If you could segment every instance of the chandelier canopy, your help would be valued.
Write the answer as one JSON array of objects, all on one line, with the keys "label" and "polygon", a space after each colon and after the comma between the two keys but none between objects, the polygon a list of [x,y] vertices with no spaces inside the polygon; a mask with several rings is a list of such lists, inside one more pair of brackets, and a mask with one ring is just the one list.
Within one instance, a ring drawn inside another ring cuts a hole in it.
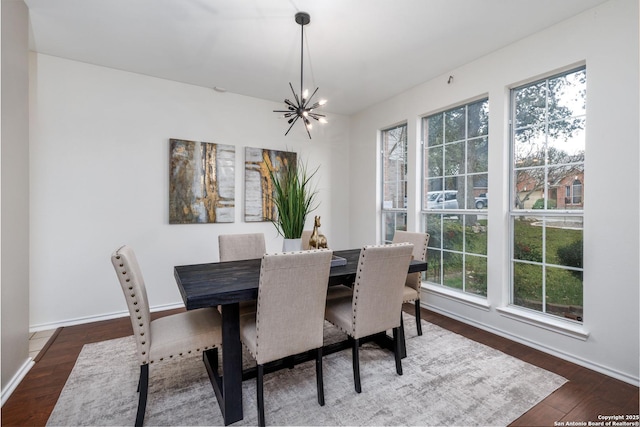
[{"label": "chandelier canopy", "polygon": [[318,86],[309,97],[308,90],[304,90],[303,67],[304,43],[304,26],[310,23],[310,14],[303,12],[298,12],[295,16],[295,22],[301,26],[301,45],[300,76],[300,97],[296,93],[291,83],[289,85],[293,94],[294,103],[289,99],[284,100],[285,106],[285,110],[273,110],[274,112],[283,113],[282,117],[288,120],[289,127],[285,134],[285,137],[299,118],[302,121],[309,137],[311,139],[310,129],[312,128],[311,118],[321,123],[326,123],[326,116],[313,111],[325,104],[327,100],[322,100],[312,103],[311,101],[318,90]]}]

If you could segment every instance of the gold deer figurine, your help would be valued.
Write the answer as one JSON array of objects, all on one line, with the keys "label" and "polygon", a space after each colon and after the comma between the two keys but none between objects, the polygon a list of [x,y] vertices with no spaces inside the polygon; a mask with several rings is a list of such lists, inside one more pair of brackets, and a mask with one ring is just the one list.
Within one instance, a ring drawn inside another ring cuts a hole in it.
[{"label": "gold deer figurine", "polygon": [[321,226],[320,221],[320,216],[315,216],[314,226],[309,242],[309,247],[312,249],[327,248],[327,241],[324,235],[319,233],[319,227]]}]

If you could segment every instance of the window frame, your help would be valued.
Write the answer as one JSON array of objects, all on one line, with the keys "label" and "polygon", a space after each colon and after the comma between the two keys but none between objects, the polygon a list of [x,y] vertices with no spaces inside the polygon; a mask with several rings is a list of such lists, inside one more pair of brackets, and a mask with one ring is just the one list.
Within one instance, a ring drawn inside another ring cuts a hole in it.
[{"label": "window frame", "polygon": [[[408,184],[408,123],[404,122],[379,130],[380,140],[379,158],[380,160],[380,220],[381,239],[382,244],[391,243],[392,236],[387,240],[387,217],[392,218],[393,230],[407,230],[408,208],[407,210]],[[403,207],[385,207],[385,189],[388,182],[391,182],[385,180],[386,176],[385,139],[385,133],[404,128],[404,145],[403,149],[404,161],[404,181],[399,180],[395,180],[396,184],[404,185],[402,192],[404,195]],[[403,223],[400,227],[397,226]]]},{"label": "window frame", "polygon": [[[559,217],[572,220],[580,219],[581,224],[582,238],[584,242],[584,189],[585,159],[586,145],[584,148],[581,162],[570,162],[563,165],[582,165],[581,178],[576,177],[564,185],[565,189],[570,188],[571,195],[565,194],[566,205],[572,208],[558,209],[550,208],[547,195],[552,192],[548,182],[548,169],[553,168],[556,164],[548,162],[546,155],[549,145],[548,125],[551,121],[547,118],[545,122],[545,157],[544,170],[545,182],[542,192],[544,203],[543,209],[527,208],[516,208],[517,200],[517,187],[516,172],[529,169],[528,167],[517,168],[515,148],[516,142],[515,134],[518,130],[526,128],[526,126],[518,128],[516,122],[516,92],[521,89],[533,86],[544,82],[546,88],[550,80],[563,77],[577,72],[584,71],[586,80],[586,64],[560,71],[552,72],[519,85],[510,88],[509,125],[509,208],[508,212],[509,220],[509,306],[514,310],[528,312],[535,316],[569,322],[578,325],[583,326],[583,316],[575,318],[563,317],[547,310],[548,305],[553,303],[547,302],[547,268],[557,268],[584,273],[584,267],[578,269],[570,266],[554,264],[548,261],[547,246],[547,222]],[[516,241],[515,222],[517,217],[539,218],[543,221],[542,232],[542,250],[541,261],[533,263],[522,259],[516,259],[515,251]],[[542,267],[541,302],[542,309],[538,310],[515,303],[515,267],[517,263],[524,264],[538,265]],[[581,190],[579,203],[574,203],[574,186],[577,179],[580,183]],[[583,131],[586,127],[587,116],[586,111],[581,115],[571,115],[572,118],[581,117],[584,121]],[[548,113],[549,105],[545,103],[545,113]],[[582,293],[582,310],[584,307],[584,293]],[[586,81],[585,83],[585,103],[586,107]],[[585,284],[582,280],[582,292]]]},{"label": "window frame", "polygon": [[[488,158],[489,125],[488,110],[490,103],[488,95],[484,95],[421,117],[421,130],[422,134],[421,149],[421,163],[420,186],[421,190],[420,203],[421,228],[423,232],[433,233],[428,228],[428,215],[440,215],[439,221],[440,225],[439,230],[440,236],[432,236],[428,250],[432,248],[432,243],[436,238],[441,242],[439,247],[432,249],[439,252],[440,258],[436,263],[432,260],[439,276],[438,282],[430,281],[428,273],[426,277],[428,286],[441,292],[458,294],[464,298],[472,298],[481,301],[487,301],[488,283],[486,276],[489,261],[488,254],[488,240],[485,244],[484,253],[471,252],[467,246],[467,226],[467,219],[469,215],[475,216],[479,214],[485,216],[487,223],[484,227],[484,233],[488,228],[488,206],[485,202],[482,208],[476,208],[477,203],[475,199],[479,196],[487,197],[489,177]],[[460,139],[448,141],[443,133],[441,144],[437,144],[433,147],[442,147],[443,153],[443,168],[446,163],[446,147],[460,143],[464,143],[464,171],[454,175],[447,175],[445,170],[442,171],[442,195],[438,196],[436,200],[444,199],[441,207],[429,208],[427,203],[431,198],[428,186],[429,172],[426,168],[429,147],[428,134],[428,120],[442,114],[443,132],[446,128],[446,113],[464,108],[464,136]],[[445,218],[447,216],[461,216],[463,232],[462,247],[459,251],[444,246]],[[444,265],[444,252],[459,256],[462,261],[461,273],[462,277],[461,288],[450,286],[445,284],[443,268],[436,267]],[[484,284],[484,293],[469,291],[474,287],[467,285],[467,269],[471,260],[470,256],[484,258],[485,279]],[[470,143],[483,140],[486,144],[487,167],[485,171],[469,171],[468,152]],[[486,103],[486,134],[469,135],[469,107]],[[452,200],[449,196],[452,191],[459,192],[446,187],[446,178],[465,181],[464,207],[452,208],[446,206],[446,200]],[[480,178],[485,175],[485,188],[478,195],[473,197],[474,202],[470,203],[471,197],[470,192],[474,194],[474,184],[468,189],[468,184],[476,177]],[[485,307],[485,302],[480,304]]]}]

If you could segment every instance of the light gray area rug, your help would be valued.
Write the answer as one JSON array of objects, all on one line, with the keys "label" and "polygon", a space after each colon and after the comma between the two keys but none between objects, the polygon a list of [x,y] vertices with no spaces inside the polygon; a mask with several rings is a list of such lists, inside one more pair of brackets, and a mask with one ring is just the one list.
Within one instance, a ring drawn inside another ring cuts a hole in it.
[{"label": "light gray area rug", "polygon": [[[405,315],[407,357],[402,361],[404,376],[396,375],[393,354],[372,344],[365,344],[360,351],[362,394],[357,394],[354,389],[352,372],[351,351],[347,350],[323,357],[326,406],[320,407],[317,402],[314,361],[266,375],[264,388],[267,425],[368,425],[475,426],[501,426],[509,424],[567,381],[564,378],[429,323],[423,321],[423,336],[416,336],[414,316]],[[135,344],[132,336],[91,344],[84,346],[47,424],[51,426],[101,425],[116,426],[132,425],[136,416],[139,367],[134,356]],[[177,362],[151,365],[149,391],[145,425],[223,425],[223,419],[200,355]],[[257,420],[255,379],[243,382],[244,419],[233,425],[256,425]],[[344,338],[329,324],[325,330],[325,342]]]}]

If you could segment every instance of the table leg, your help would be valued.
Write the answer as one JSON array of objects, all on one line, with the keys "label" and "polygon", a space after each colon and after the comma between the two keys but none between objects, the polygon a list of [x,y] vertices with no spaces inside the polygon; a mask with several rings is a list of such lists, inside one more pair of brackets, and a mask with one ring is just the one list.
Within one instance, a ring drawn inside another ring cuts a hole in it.
[{"label": "table leg", "polygon": [[242,351],[239,327],[239,303],[221,305],[222,323],[222,378],[217,375],[217,357],[212,353],[205,356],[205,364],[209,373],[224,420],[225,425],[229,425],[243,419],[242,396]]}]

